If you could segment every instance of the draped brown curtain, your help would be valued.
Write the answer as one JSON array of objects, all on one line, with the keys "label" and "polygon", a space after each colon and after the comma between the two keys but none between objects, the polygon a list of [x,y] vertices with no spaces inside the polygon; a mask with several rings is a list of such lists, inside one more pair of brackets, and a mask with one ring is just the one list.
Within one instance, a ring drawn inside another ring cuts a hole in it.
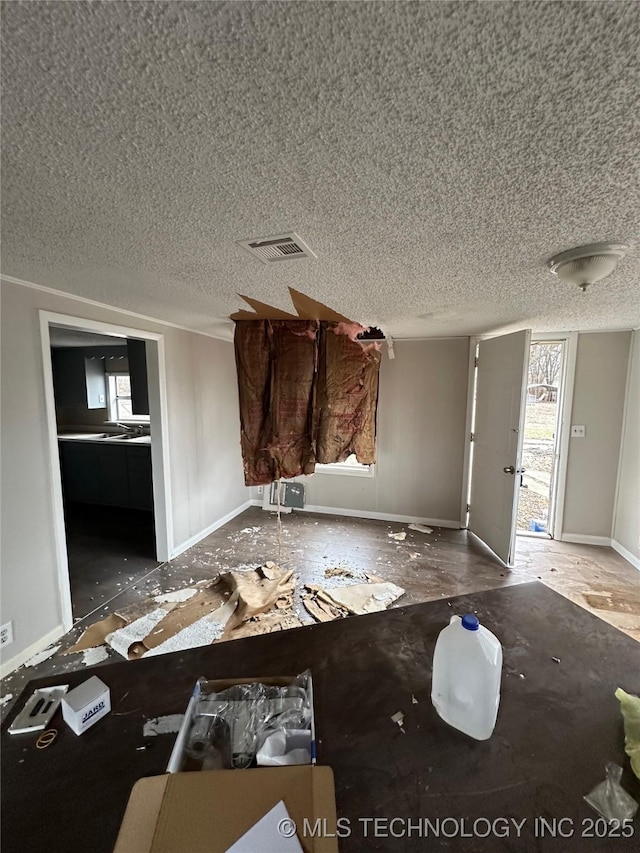
[{"label": "draped brown curtain", "polygon": [[277,479],[313,473],[316,462],[329,463],[343,461],[352,453],[364,464],[375,463],[376,418],[380,353],[371,347],[367,348],[334,330],[341,330],[337,323],[297,320],[237,320],[234,339],[238,379],[241,431],[241,444],[246,485],[265,485]]}]

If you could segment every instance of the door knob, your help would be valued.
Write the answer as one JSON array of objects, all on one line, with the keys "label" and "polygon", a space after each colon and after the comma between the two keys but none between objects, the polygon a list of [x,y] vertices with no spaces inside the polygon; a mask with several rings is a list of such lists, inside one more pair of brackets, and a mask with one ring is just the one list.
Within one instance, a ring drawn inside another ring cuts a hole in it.
[{"label": "door knob", "polygon": [[512,465],[503,468],[504,473],[509,474],[515,474],[515,467]]}]

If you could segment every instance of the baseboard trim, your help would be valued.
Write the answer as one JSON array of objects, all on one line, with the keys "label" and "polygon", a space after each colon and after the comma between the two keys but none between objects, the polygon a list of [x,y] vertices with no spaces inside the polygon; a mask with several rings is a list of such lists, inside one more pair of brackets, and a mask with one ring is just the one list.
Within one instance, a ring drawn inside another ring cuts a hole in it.
[{"label": "baseboard trim", "polygon": [[640,558],[627,549],[614,539],[611,539],[611,547],[621,556],[635,568],[640,571]]},{"label": "baseboard trim", "polygon": [[4,678],[26,662],[32,657],[45,649],[50,645],[63,636],[66,632],[63,625],[59,624],[54,629],[38,640],[30,645],[14,656],[0,665],[0,678]]},{"label": "baseboard trim", "polygon": [[179,545],[175,547],[171,553],[170,559],[174,559],[178,556],[227,523],[250,507],[256,503],[252,500],[248,500],[227,514]]},{"label": "baseboard trim", "polygon": [[611,547],[612,541],[610,537],[581,534],[562,533],[561,541],[576,544],[595,545],[605,547]]},{"label": "baseboard trim", "polygon": [[[350,509],[313,505],[307,505],[302,509],[295,508],[295,512],[305,512],[385,521],[401,523],[418,523],[438,527],[461,529],[460,520],[448,520],[405,515],[399,515],[354,509]],[[253,499],[250,504],[256,506],[262,506],[262,501]]]}]

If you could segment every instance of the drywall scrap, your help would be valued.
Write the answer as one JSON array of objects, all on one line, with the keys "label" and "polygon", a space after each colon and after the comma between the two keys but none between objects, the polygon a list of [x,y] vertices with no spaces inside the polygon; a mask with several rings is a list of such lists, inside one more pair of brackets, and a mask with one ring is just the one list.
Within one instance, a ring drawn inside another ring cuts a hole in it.
[{"label": "drywall scrap", "polygon": [[305,588],[308,592],[302,597],[303,607],[318,621],[324,622],[352,615],[361,615],[384,610],[405,593],[404,589],[396,585],[374,575],[367,575],[369,583],[344,585],[337,587],[323,587],[313,584],[307,584]]},{"label": "drywall scrap", "polygon": [[[67,650],[66,654],[107,645],[129,660],[202,646],[217,642],[299,626],[303,624],[293,612],[293,597],[295,581],[292,571],[284,572],[274,563],[248,571],[232,571],[224,573],[212,580],[202,581],[189,588],[193,594],[160,595],[150,598],[143,613],[139,604],[103,619],[89,627],[74,646]],[[158,598],[163,600],[162,607],[157,606]]]},{"label": "drywall scrap", "polygon": [[425,534],[429,534],[433,532],[433,529],[425,525],[418,523],[412,523],[408,525],[409,529],[415,531],[420,532]]}]

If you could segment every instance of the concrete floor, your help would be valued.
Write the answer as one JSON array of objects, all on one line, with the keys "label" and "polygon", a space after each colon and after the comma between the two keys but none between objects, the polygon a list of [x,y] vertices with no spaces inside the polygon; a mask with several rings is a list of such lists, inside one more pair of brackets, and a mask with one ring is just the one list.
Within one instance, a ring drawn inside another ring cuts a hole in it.
[{"label": "concrete floor", "polygon": [[[85,666],[83,652],[65,656],[61,653],[75,643],[85,627],[119,608],[146,601],[150,596],[174,590],[238,567],[252,568],[272,559],[285,569],[294,569],[297,579],[295,607],[303,621],[313,622],[300,603],[300,593],[305,582],[338,586],[340,578],[325,579],[325,570],[339,566],[349,569],[357,576],[368,570],[403,587],[407,592],[393,606],[401,606],[539,579],[558,592],[640,641],[640,573],[610,548],[556,542],[536,537],[519,537],[515,569],[506,570],[482,543],[464,530],[435,528],[430,535],[409,530],[407,525],[370,520],[303,513],[283,515],[281,545],[279,549],[276,517],[254,506],[174,560],[148,571],[75,624],[74,628],[50,648],[50,657],[20,668],[2,681],[3,717],[30,679],[59,674],[63,684],[64,673]],[[90,573],[85,578],[87,588],[98,595],[106,594]],[[110,649],[104,651],[104,662],[123,659]],[[406,539],[400,542],[389,537],[390,532],[407,531]],[[112,579],[103,581],[113,590]],[[86,597],[87,592],[80,589],[78,595]],[[117,564],[113,572],[123,570]]]}]

